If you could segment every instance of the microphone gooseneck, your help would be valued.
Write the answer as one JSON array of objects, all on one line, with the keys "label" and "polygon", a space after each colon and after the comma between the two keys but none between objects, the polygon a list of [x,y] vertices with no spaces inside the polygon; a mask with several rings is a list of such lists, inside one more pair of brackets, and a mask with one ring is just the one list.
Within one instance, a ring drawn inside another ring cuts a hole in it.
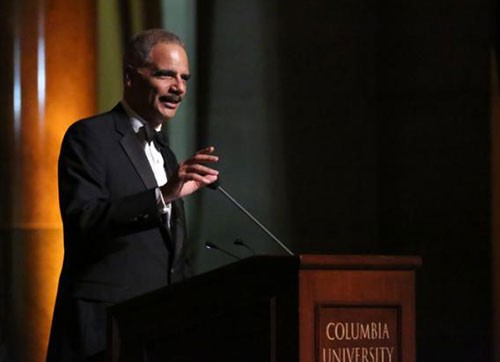
[{"label": "microphone gooseneck", "polygon": [[234,245],[241,246],[247,249],[248,250],[253,254],[251,255],[256,255],[256,254],[253,248],[252,248],[241,239],[239,238],[237,238],[233,243]]},{"label": "microphone gooseneck", "polygon": [[241,258],[230,252],[220,247],[216,244],[209,241],[208,240],[205,244],[206,248],[209,249],[213,249],[223,253],[235,259],[240,260]]},{"label": "microphone gooseneck", "polygon": [[270,237],[284,250],[290,255],[294,256],[294,253],[285,245],[273,234],[261,223],[248,211],[237,201],[225,190],[221,187],[219,180],[216,181],[206,186],[214,190],[218,190],[239,209],[258,226],[262,230]]}]

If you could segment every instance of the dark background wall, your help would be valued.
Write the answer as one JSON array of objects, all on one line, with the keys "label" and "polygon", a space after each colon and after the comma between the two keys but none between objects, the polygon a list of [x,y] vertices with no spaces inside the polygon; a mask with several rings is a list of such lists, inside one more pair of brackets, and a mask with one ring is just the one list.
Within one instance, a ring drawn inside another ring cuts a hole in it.
[{"label": "dark background wall", "polygon": [[[205,130],[203,141],[216,143],[222,156],[221,169],[226,185],[298,253],[412,254],[423,256],[423,265],[418,274],[417,299],[419,361],[490,361],[491,340],[490,121],[490,3],[486,1],[310,1],[199,1],[199,58],[201,63],[199,119]],[[201,205],[200,238],[215,239],[230,249],[233,238],[244,237],[259,251],[276,252],[265,238],[216,195],[205,193]],[[198,260],[201,271],[217,257],[203,254]]]},{"label": "dark background wall", "polygon": [[[419,361],[492,361],[491,224],[491,160],[490,102],[491,4],[489,0],[430,1],[316,0],[307,2],[295,0],[197,0],[196,5],[197,26],[196,115],[199,146],[215,143],[221,159],[222,184],[297,253],[406,254],[423,256],[423,265],[417,276],[417,344]],[[31,292],[24,295],[21,280],[33,280],[36,268],[24,266],[26,259],[42,265],[39,269],[58,268],[31,251],[60,241],[59,230],[46,232],[46,238],[23,244],[13,226],[0,232],[0,361],[8,354],[24,356],[28,346],[17,345],[9,331],[39,325],[36,319],[27,322],[22,303],[29,304],[30,316],[41,313],[29,303],[44,290],[43,280],[32,284]],[[193,211],[190,228],[198,273],[233,261],[202,248],[204,241],[211,240],[244,257],[250,253],[231,244],[234,239],[242,238],[259,253],[280,253],[277,247],[218,194],[208,190],[186,201]],[[14,184],[12,147],[0,140],[2,165],[0,171],[1,185]],[[11,98],[12,65],[8,59],[0,77],[7,99]],[[5,212],[20,209],[6,186],[0,194]],[[68,113],[77,106],[68,106],[65,98],[64,122],[76,120]],[[8,116],[1,120],[5,130],[12,126]],[[41,4],[46,2],[25,0],[19,4]],[[46,84],[54,85],[59,77],[51,77]],[[3,10],[11,3],[0,0]],[[82,69],[92,69],[88,60]],[[29,169],[40,162],[32,159]],[[70,98],[81,104],[81,96]],[[40,234],[36,227],[28,234]],[[10,39],[7,31],[1,39]],[[92,95],[87,85],[84,93]]]}]

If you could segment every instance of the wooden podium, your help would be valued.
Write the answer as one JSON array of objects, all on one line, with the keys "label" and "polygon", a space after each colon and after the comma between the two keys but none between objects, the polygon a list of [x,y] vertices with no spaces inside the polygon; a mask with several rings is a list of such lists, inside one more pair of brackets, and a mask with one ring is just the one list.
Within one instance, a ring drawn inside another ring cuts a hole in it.
[{"label": "wooden podium", "polygon": [[222,362],[226,361],[261,362],[415,362],[415,271],[422,261],[417,257],[303,255],[298,257],[284,256],[258,256],[249,258],[171,286],[116,305],[109,309],[109,337],[108,352],[110,361]]}]

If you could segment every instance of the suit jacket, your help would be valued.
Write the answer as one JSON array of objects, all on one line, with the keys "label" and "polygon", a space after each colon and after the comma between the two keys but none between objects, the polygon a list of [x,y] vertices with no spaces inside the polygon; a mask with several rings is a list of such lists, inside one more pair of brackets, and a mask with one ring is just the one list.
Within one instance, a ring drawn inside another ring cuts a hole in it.
[{"label": "suit jacket", "polygon": [[[167,229],[159,213],[155,194],[156,180],[137,135],[133,131],[129,118],[120,104],[109,112],[74,123],[65,133],[59,159],[59,199],[64,231],[65,254],[56,301],[47,361],[82,361],[104,350],[106,341],[106,307],[129,298],[154,290],[186,277],[186,265],[184,253],[185,229],[185,218],[182,199],[172,203],[171,230]],[[161,150],[166,166],[167,175],[170,176],[177,166],[177,161],[169,147]]]}]

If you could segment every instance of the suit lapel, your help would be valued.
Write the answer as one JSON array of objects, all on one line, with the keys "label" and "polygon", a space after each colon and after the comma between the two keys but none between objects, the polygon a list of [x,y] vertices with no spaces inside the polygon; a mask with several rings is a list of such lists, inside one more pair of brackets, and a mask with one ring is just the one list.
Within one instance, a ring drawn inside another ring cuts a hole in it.
[{"label": "suit lapel", "polygon": [[120,141],[121,145],[141,178],[144,184],[148,189],[153,188],[158,186],[153,172],[144,152],[137,138],[136,134],[132,131],[125,135]]},{"label": "suit lapel", "polygon": [[144,184],[147,189],[153,188],[158,186],[153,172],[142,147],[135,133],[134,133],[129,120],[125,112],[119,103],[113,110],[117,132],[123,136],[120,140],[121,145]]},{"label": "suit lapel", "polygon": [[[129,120],[124,109],[119,103],[113,110],[117,132],[123,136],[120,140],[121,145],[143,182],[147,189],[153,188],[158,186],[153,172],[142,147],[136,135],[133,131]],[[163,237],[170,239],[174,244],[175,256],[178,257],[181,252],[186,233],[185,216],[183,201],[179,199],[172,202],[173,213],[171,222],[172,230],[172,236],[166,235]],[[165,164],[165,168],[168,178],[172,177],[178,166],[177,160],[174,154],[168,146],[160,148]],[[174,257],[174,252],[171,256]]]}]

